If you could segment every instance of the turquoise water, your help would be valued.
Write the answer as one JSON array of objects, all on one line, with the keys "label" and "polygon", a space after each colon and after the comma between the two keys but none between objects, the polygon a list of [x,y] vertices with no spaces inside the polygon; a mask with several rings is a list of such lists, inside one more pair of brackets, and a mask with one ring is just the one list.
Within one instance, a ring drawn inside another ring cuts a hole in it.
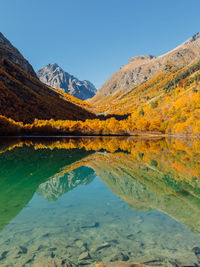
[{"label": "turquoise water", "polygon": [[[190,149],[190,159],[187,155],[188,151],[163,145],[168,141],[148,141],[147,149],[135,140],[118,140],[118,148],[114,151],[105,147],[110,147],[110,139],[101,141],[94,139],[89,142],[91,148],[83,147],[84,139],[77,140],[74,148],[68,149],[69,139],[57,141],[53,141],[37,140],[32,143],[23,142],[17,147],[21,140],[2,141],[0,159],[0,266],[94,266],[101,261],[104,267],[110,262],[124,261],[140,263],[144,263],[150,266],[200,266],[200,219],[199,180],[199,154],[194,150],[194,159]],[[130,153],[130,143],[134,148],[134,152]]]}]

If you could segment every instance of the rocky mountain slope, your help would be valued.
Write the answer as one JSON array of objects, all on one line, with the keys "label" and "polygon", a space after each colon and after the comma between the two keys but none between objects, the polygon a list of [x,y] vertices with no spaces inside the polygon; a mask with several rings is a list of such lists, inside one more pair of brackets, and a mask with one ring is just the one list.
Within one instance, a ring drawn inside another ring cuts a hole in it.
[{"label": "rocky mountain slope", "polygon": [[10,41],[6,39],[4,35],[0,32],[0,58],[9,60],[14,63],[20,67],[29,74],[36,78],[37,77],[35,71],[34,71],[32,66],[29,63],[22,55],[19,51],[19,50],[14,47],[10,42]]},{"label": "rocky mountain slope", "polygon": [[98,92],[89,102],[95,104],[104,104],[108,103],[115,94],[122,94],[131,90],[132,89],[145,82],[157,74],[162,72],[167,73],[178,69],[188,65],[196,59],[200,57],[200,33],[197,33],[191,38],[179,46],[167,53],[158,57],[150,55],[145,55],[132,57],[128,63],[115,73],[104,83],[102,87]]},{"label": "rocky mountain slope", "polygon": [[96,93],[97,90],[94,85],[90,82],[86,80],[82,81],[78,80],[77,78],[70,74],[66,72],[60,67],[56,64],[49,64],[37,72],[37,75],[40,80],[44,83],[56,89],[60,89],[69,94],[82,100],[84,100],[93,97]]},{"label": "rocky mountain slope", "polygon": [[1,33],[0,38],[0,110],[0,114],[16,121],[28,122],[32,122],[36,119],[52,119],[50,118],[68,120],[84,120],[88,118],[95,118],[94,114],[88,111],[80,105],[76,104],[72,101],[67,100],[60,94],[50,88],[41,82],[40,82],[31,66],[23,57],[18,50],[14,48],[6,38]]}]

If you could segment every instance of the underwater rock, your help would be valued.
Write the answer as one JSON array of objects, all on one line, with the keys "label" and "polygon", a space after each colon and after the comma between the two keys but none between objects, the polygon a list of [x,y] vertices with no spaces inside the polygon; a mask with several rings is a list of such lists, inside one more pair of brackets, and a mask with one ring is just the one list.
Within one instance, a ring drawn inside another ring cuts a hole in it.
[{"label": "underwater rock", "polygon": [[200,247],[195,247],[192,249],[192,253],[193,251],[198,261],[199,264],[200,262]]},{"label": "underwater rock", "polygon": [[43,245],[39,245],[37,249],[37,251],[43,250],[48,248],[48,246]]},{"label": "underwater rock", "polygon": [[133,234],[129,234],[128,236],[127,234],[127,239],[134,240],[135,239],[135,235]]},{"label": "underwater rock", "polygon": [[18,254],[26,254],[28,250],[26,247],[21,246],[19,247],[20,249],[18,252]]},{"label": "underwater rock", "polygon": [[51,252],[50,256],[52,257],[50,258],[55,258],[55,253],[53,252]]},{"label": "underwater rock", "polygon": [[76,246],[80,248],[84,246],[84,245],[83,241],[79,240],[78,239],[75,243]]},{"label": "underwater rock", "polygon": [[96,266],[93,264],[95,263],[90,260],[84,260],[77,263],[79,264],[75,266],[86,266],[91,267]]},{"label": "underwater rock", "polygon": [[0,257],[0,261],[5,259],[8,253],[8,251],[4,251],[4,253],[3,251]]},{"label": "underwater rock", "polygon": [[43,259],[35,262],[30,266],[37,267],[42,267],[46,266],[51,267],[76,267],[76,265],[75,265],[69,261],[68,260],[55,258],[54,259],[48,258],[47,259]]},{"label": "underwater rock", "polygon": [[116,239],[111,239],[113,240],[108,240],[109,243],[118,244],[119,244],[119,241]]},{"label": "underwater rock", "polygon": [[121,252],[119,252],[115,254],[110,256],[110,262],[121,261],[128,261],[129,259],[129,257],[123,253]]},{"label": "underwater rock", "polygon": [[[34,255],[33,257],[28,259],[25,263],[24,266],[26,266],[26,264],[30,264],[34,262]],[[39,267],[39,266],[38,265],[38,267]]]},{"label": "underwater rock", "polygon": [[192,250],[192,252],[196,253],[194,254],[196,255],[200,254],[200,247],[194,247]]},{"label": "underwater rock", "polygon": [[47,234],[43,234],[42,237],[44,238],[48,238],[50,235],[50,233],[45,233]]},{"label": "underwater rock", "polygon": [[[155,266],[153,265],[159,266],[163,266],[163,263],[166,261],[164,257],[160,256],[159,258],[157,255],[156,259],[154,256],[148,255],[142,255],[141,257],[137,257],[137,261],[139,262],[143,262],[141,263],[146,264],[152,266],[152,265]],[[169,264],[170,264],[169,261],[167,267]],[[174,265],[177,266],[181,266],[179,265]]]},{"label": "underwater rock", "polygon": [[53,248],[49,248],[49,251],[56,251],[58,249],[55,247],[51,247]]},{"label": "underwater rock", "polygon": [[98,246],[95,246],[91,248],[91,252],[95,252],[105,248],[107,248],[111,246],[111,244],[106,242],[107,243],[104,243]]},{"label": "underwater rock", "polygon": [[27,253],[28,249],[26,247],[21,246],[17,247],[16,248],[15,253],[16,251],[15,258],[19,258],[23,256],[23,255]]},{"label": "underwater rock", "polygon": [[78,257],[78,261],[86,260],[91,259],[91,257],[89,253],[88,252],[84,252]]},{"label": "underwater rock", "polygon": [[82,229],[92,228],[96,228],[99,227],[99,222],[96,222],[91,224],[89,223],[81,226]]},{"label": "underwater rock", "polygon": [[107,263],[103,266],[108,267],[150,267],[150,266],[142,264],[135,263],[125,262],[110,262],[108,263]]}]

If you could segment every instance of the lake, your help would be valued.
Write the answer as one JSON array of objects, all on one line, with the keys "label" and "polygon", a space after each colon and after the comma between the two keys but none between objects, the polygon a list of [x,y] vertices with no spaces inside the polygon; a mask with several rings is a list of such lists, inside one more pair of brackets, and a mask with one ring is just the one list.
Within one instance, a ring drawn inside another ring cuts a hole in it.
[{"label": "lake", "polygon": [[196,140],[172,139],[155,139],[111,137],[87,137],[67,138],[0,138],[0,266],[94,266],[102,261],[102,266],[110,266],[109,263],[121,261],[139,263],[143,263],[149,266],[200,266],[200,142]]}]

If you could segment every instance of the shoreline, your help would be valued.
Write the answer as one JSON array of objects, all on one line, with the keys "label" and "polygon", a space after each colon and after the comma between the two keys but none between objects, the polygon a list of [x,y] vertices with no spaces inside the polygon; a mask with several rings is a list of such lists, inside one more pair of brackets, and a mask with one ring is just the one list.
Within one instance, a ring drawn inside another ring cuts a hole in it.
[{"label": "shoreline", "polygon": [[200,139],[200,136],[194,135],[184,135],[168,134],[150,133],[144,133],[140,134],[124,135],[82,135],[3,135],[1,136],[0,134],[0,138],[105,138],[103,137],[110,138],[114,138],[112,137],[119,138],[161,138],[177,138],[186,139],[191,138],[196,139]]}]

